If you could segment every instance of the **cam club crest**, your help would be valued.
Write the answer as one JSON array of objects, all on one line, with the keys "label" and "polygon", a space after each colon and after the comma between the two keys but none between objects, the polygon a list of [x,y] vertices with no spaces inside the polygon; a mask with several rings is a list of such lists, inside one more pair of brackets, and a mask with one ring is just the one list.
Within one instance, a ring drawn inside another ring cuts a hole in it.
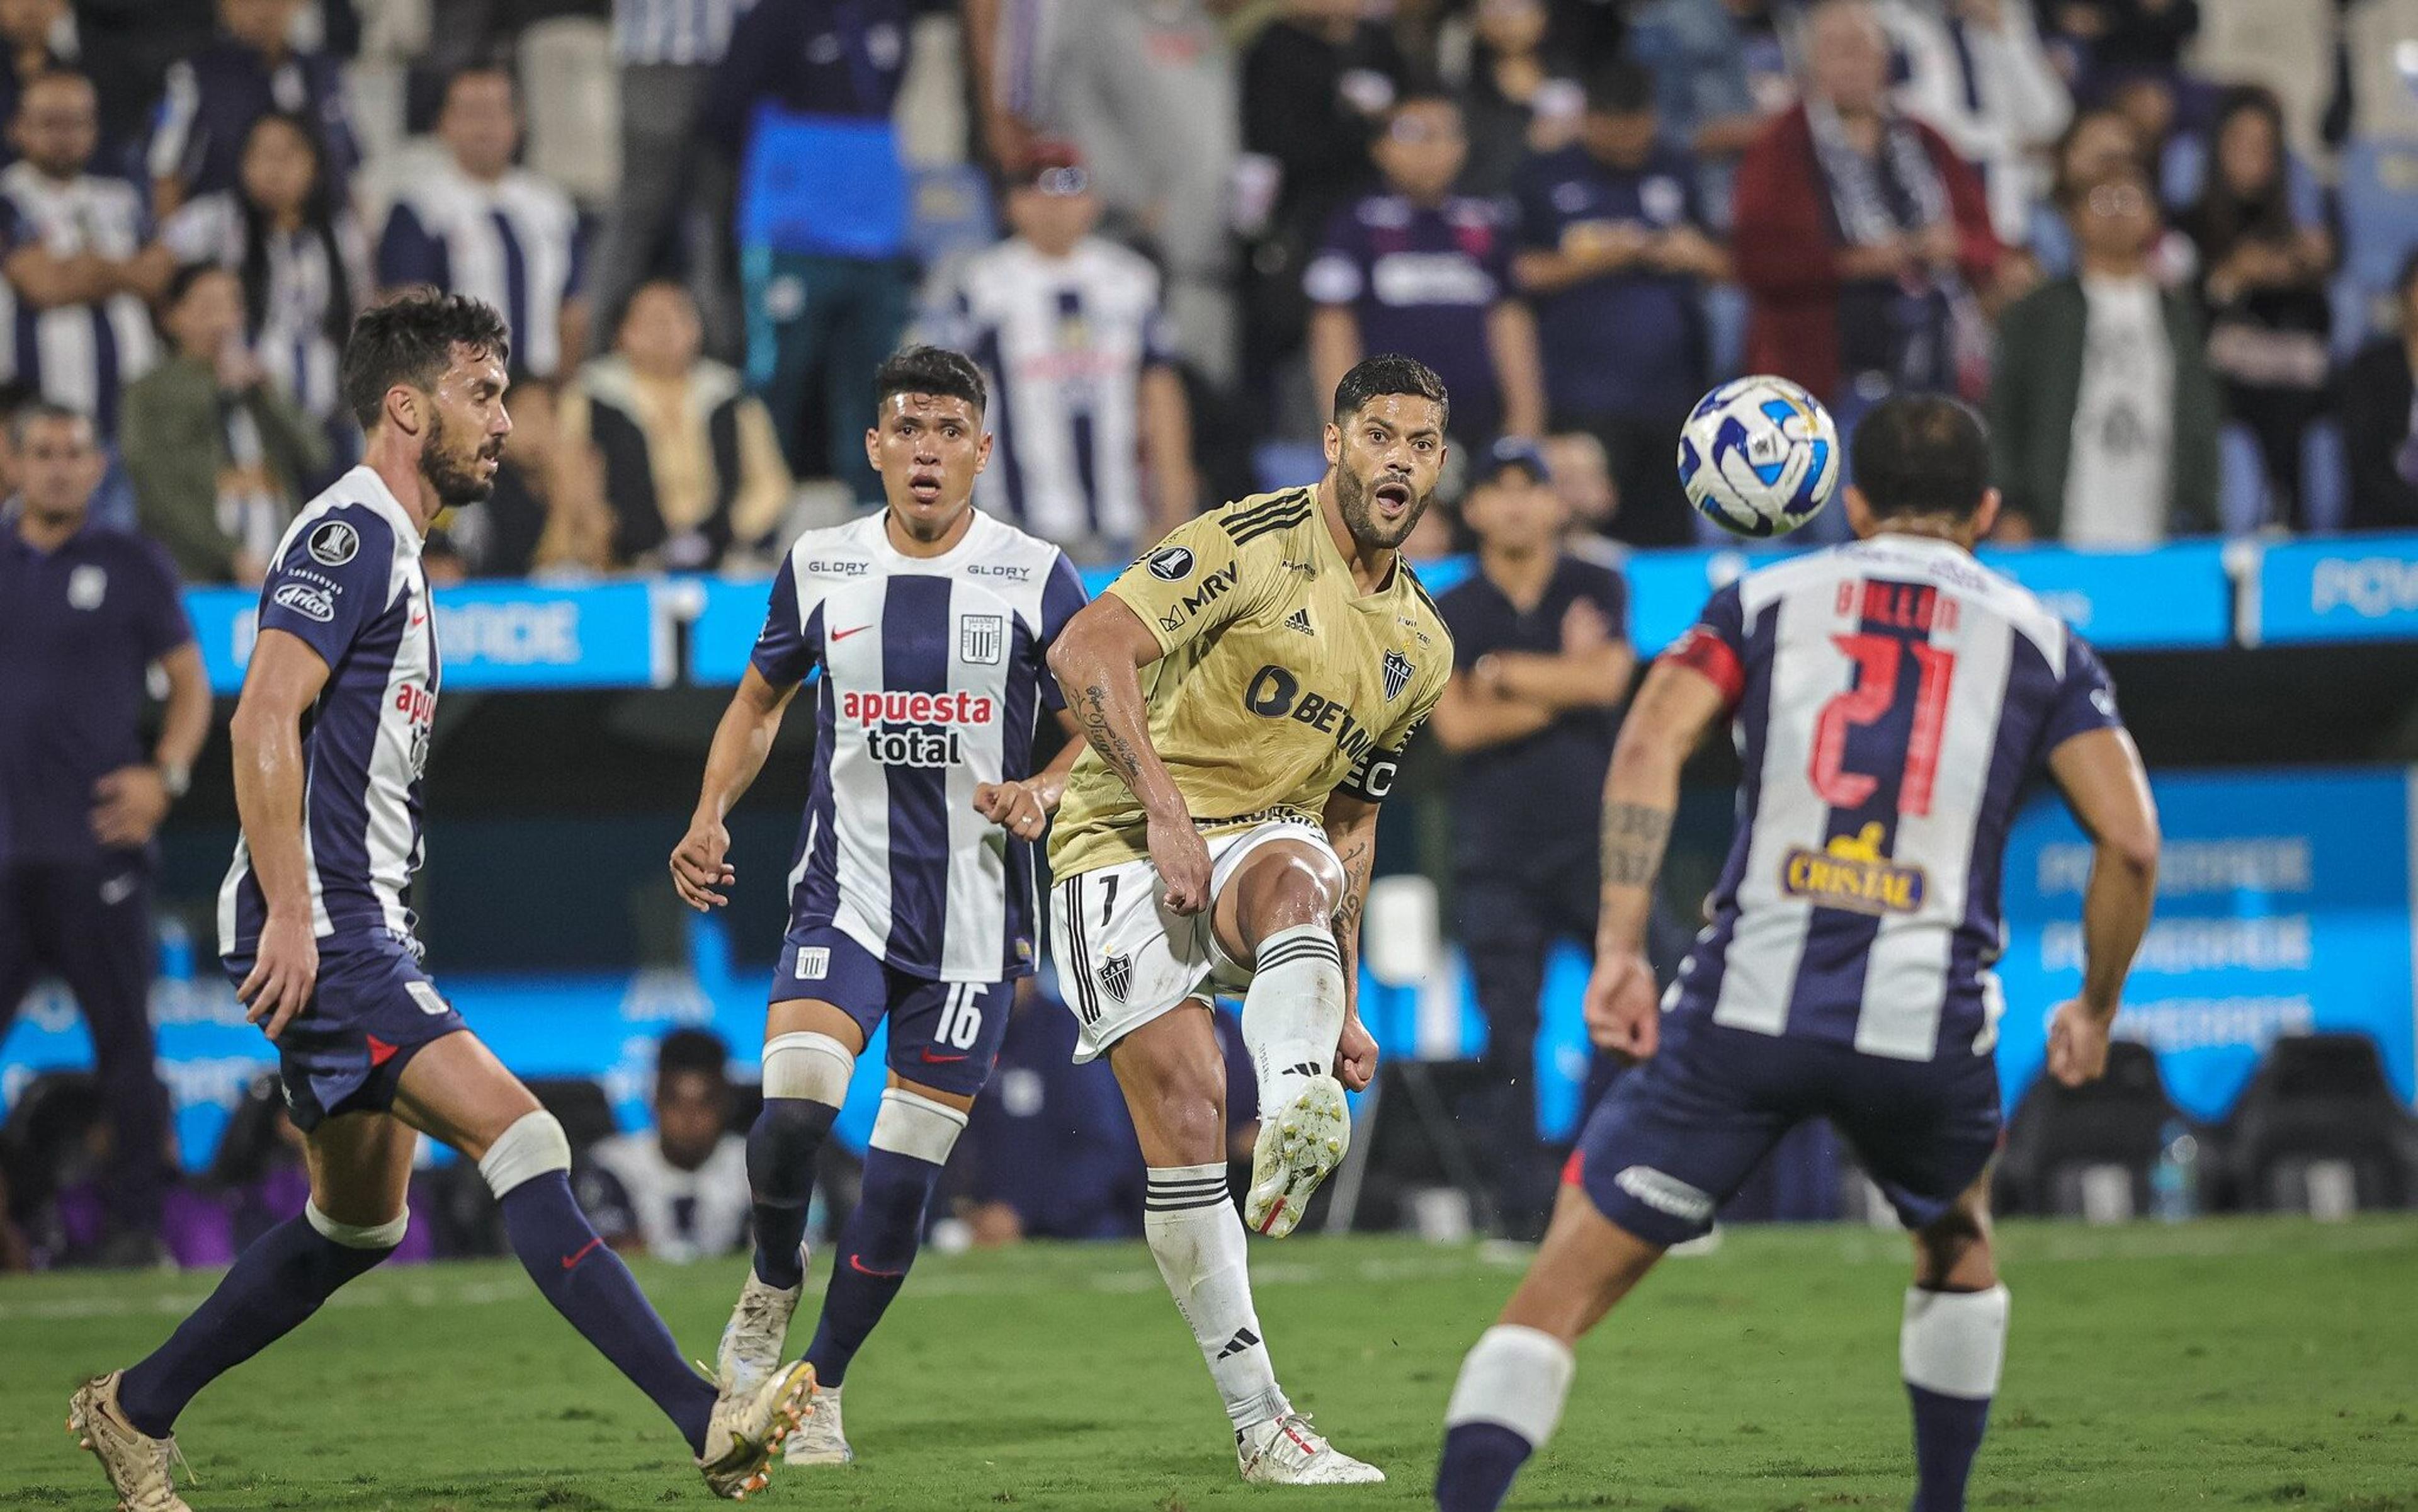
[{"label": "cam club crest", "polygon": [[1414,673],[1414,667],[1410,661],[1398,650],[1389,649],[1385,652],[1382,664],[1387,702],[1394,701],[1404,692]]},{"label": "cam club crest", "polygon": [[1129,957],[1120,950],[1108,955],[1095,971],[1102,988],[1112,1000],[1122,1002],[1130,985],[1132,967]]}]

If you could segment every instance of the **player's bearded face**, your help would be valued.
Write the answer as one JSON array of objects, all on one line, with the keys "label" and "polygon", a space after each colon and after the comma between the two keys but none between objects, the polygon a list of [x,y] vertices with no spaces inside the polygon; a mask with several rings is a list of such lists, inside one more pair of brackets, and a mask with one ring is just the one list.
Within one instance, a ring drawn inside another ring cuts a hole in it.
[{"label": "player's bearded face", "polygon": [[503,404],[505,379],[499,364],[490,359],[467,367],[459,363],[447,374],[430,398],[430,430],[421,454],[421,471],[442,506],[454,507],[483,501],[491,496],[505,439],[512,427]]},{"label": "player's bearded face", "polygon": [[1427,508],[1436,486],[1445,455],[1442,406],[1420,395],[1385,395],[1374,398],[1340,425],[1335,471],[1336,500],[1346,528],[1360,546],[1380,549],[1397,548],[1409,538]]}]

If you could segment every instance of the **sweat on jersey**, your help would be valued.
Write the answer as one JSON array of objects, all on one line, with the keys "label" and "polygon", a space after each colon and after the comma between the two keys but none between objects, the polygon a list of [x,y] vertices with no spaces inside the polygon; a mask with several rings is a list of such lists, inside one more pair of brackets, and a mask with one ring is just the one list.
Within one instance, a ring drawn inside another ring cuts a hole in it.
[{"label": "sweat on jersey", "polygon": [[2110,679],[2090,648],[2030,593],[1944,540],[1889,534],[1761,570],[1713,595],[1698,622],[1662,655],[1707,676],[1729,698],[1743,770],[1736,836],[1711,901],[1712,916],[1671,990],[1673,1006],[1738,1030],[1833,1041],[1872,1056],[1917,1061],[1988,1052],[2004,1005],[1992,965],[2004,948],[1999,879],[2008,832],[2027,784],[2067,739],[2120,725]]},{"label": "sweat on jersey", "polygon": [[[440,664],[421,553],[421,530],[373,469],[357,466],[318,496],[287,527],[261,589],[257,628],[298,636],[330,669],[320,697],[303,723],[301,747],[305,777],[303,839],[315,938],[380,931],[408,940],[416,922],[404,895],[421,861],[421,784],[440,679]],[[267,920],[266,900],[240,837],[219,898],[220,950],[226,956],[251,953]]]},{"label": "sweat on jersey", "polygon": [[[1444,619],[1410,568],[1399,557],[1385,584],[1361,595],[1310,488],[1246,497],[1181,526],[1108,587],[1151,631],[1163,654],[1142,676],[1150,740],[1201,831],[1216,835],[1283,817],[1317,824],[1334,790],[1376,802],[1387,796],[1404,746],[1440,697],[1450,676],[1454,648]],[[1147,817],[1122,777],[1088,748],[1075,764],[1050,838],[1051,870],[1060,878],[1147,856]]]},{"label": "sweat on jersey", "polygon": [[778,568],[752,665],[773,687],[786,689],[822,670],[815,696],[816,739],[809,803],[788,879],[792,924],[834,925],[896,970],[933,981],[990,983],[1029,974],[1036,966],[1034,863],[1031,843],[1015,839],[972,808],[976,787],[1031,775],[1033,737],[1042,705],[1063,706],[1045,662],[1047,649],[1086,599],[1077,571],[1059,549],[977,511],[961,542],[939,557],[908,557],[888,542],[885,512],[801,536]]}]

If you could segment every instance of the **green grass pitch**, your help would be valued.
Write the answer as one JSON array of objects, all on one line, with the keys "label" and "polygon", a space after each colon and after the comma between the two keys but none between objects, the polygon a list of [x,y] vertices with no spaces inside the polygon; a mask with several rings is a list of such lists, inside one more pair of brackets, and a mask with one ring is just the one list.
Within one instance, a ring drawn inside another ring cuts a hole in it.
[{"label": "green grass pitch", "polygon": [[[1231,1507],[1411,1508],[1427,1504],[1442,1406],[1461,1355],[1508,1292],[1520,1258],[1393,1240],[1306,1238],[1252,1245],[1261,1311],[1288,1389],[1345,1448],[1386,1466],[1392,1483],[1365,1490],[1270,1490],[1240,1485],[1212,1388],[1143,1249],[1125,1245],[926,1258],[849,1380],[848,1426],[862,1459],[851,1471],[780,1472],[758,1504],[911,1511],[1155,1512]],[[2418,1216],[2330,1225],[2253,1219],[2105,1229],[2010,1223],[2001,1248],[2014,1300],[2012,1356],[1974,1487],[1974,1505],[2098,1510],[2277,1506],[2418,1512]],[[282,1507],[455,1512],[642,1508],[710,1502],[670,1428],[559,1321],[508,1262],[378,1273],[356,1284],[301,1331],[205,1393],[180,1424],[197,1512]],[[1562,1433],[1516,1488],[1516,1508],[1904,1508],[1909,1496],[1908,1433],[1895,1355],[1905,1247],[1893,1234],[1828,1227],[1730,1231],[1716,1254],[1670,1260],[1586,1345]],[[0,1509],[109,1506],[97,1467],[62,1429],[66,1397],[82,1374],[136,1358],[205,1292],[207,1278],[80,1275],[0,1280]],[[742,1261],[679,1269],[641,1262],[640,1277],[693,1353],[711,1353]]]}]

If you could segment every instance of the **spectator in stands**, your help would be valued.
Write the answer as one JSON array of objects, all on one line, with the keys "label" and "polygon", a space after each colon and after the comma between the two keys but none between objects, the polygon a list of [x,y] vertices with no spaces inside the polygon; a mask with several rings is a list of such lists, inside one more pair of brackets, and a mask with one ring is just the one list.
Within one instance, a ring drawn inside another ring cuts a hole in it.
[{"label": "spectator in stands", "polygon": [[379,282],[390,290],[421,283],[482,298],[505,314],[514,362],[537,376],[551,377],[575,364],[585,344],[586,313],[581,291],[582,247],[576,210],[561,188],[513,163],[522,132],[513,76],[502,67],[473,67],[449,80],[436,129],[446,160],[404,181],[390,211],[376,254]]},{"label": "spectator in stands", "polygon": [[2289,524],[2299,520],[2303,437],[2328,398],[2330,310],[2326,283],[2334,261],[2332,238],[2323,228],[2296,224],[2288,192],[2281,109],[2272,92],[2245,85],[2228,92],[2211,132],[2213,163],[2204,193],[2181,221],[2199,253],[2199,295],[2210,320],[2209,359],[2224,384],[2227,412],[2248,428],[2257,444],[2272,520]]},{"label": "spectator in stands", "polygon": [[2024,234],[2031,201],[2042,186],[2032,167],[2039,152],[2056,139],[2072,115],[2072,99],[2043,48],[2030,0],[1890,0],[1883,13],[1895,53],[1904,60],[1906,75],[1894,91],[1898,107],[1937,130],[1983,179],[1995,231],[2003,241],[2015,244]]},{"label": "spectator in stands", "polygon": [[1663,135],[1696,158],[1701,206],[1708,227],[1727,231],[1736,160],[1762,129],[1768,117],[1793,96],[1766,0],[1647,0],[1630,14],[1628,54],[1651,71],[1655,79],[1656,112]]},{"label": "spectator in stands", "polygon": [[576,1194],[601,1237],[620,1254],[643,1253],[678,1263],[733,1253],[748,1240],[750,1207],[745,1139],[730,1128],[732,1093],[727,1077],[727,1046],[717,1034],[700,1029],[680,1029],[666,1035],[658,1046],[651,1130],[606,1138],[588,1149],[577,1175]]},{"label": "spectator in stands", "polygon": [[[166,555],[143,538],[92,524],[87,507],[104,468],[97,435],[85,416],[51,404],[21,410],[15,428],[21,487],[0,527],[0,1040],[37,973],[56,973],[74,994],[88,1029],[113,1142],[101,1186],[110,1228],[103,1260],[126,1265],[156,1261],[168,1106],[156,1068],[148,1002],[157,950],[150,920],[158,825],[189,787],[191,767],[207,736],[212,710],[206,675]],[[146,752],[140,740],[149,676],[156,665],[169,689],[159,737]]]},{"label": "spectator in stands", "polygon": [[341,60],[326,51],[299,52],[290,42],[302,0],[218,0],[222,35],[168,69],[165,97],[147,153],[155,212],[163,220],[191,196],[230,191],[237,188],[246,141],[253,122],[274,109],[297,116],[318,137],[329,176],[342,193],[360,158],[344,88]]},{"label": "spectator in stands", "polygon": [[1584,430],[1600,438],[1625,507],[1612,531],[1633,545],[1671,545],[1693,540],[1692,516],[1672,460],[1673,439],[1708,382],[1709,359],[1702,298],[1704,283],[1729,277],[1728,254],[1705,234],[1693,161],[1682,149],[1658,142],[1652,78],[1640,65],[1615,59],[1590,79],[1580,143],[1528,162],[1519,184],[1523,249],[1514,266],[1520,287],[1534,300],[1554,431]]},{"label": "spectator in stands", "polygon": [[[862,444],[866,387],[906,326],[912,285],[906,254],[907,180],[891,115],[906,63],[907,1],[759,0],[739,23],[711,90],[699,130],[740,166],[737,212],[747,328],[747,382],[766,405],[793,475],[840,478],[861,502],[879,503],[882,496]],[[818,389],[823,397],[822,453],[808,449],[805,406]]]},{"label": "spectator in stands", "polygon": [[[1129,237],[1148,250],[1162,268],[1170,343],[1184,362],[1221,389],[1233,386],[1239,356],[1238,267],[1230,212],[1241,138],[1238,61],[1208,0],[1165,0],[1147,6],[1125,0],[1057,0],[1046,70],[1045,121],[1079,145],[1111,236]],[[1030,145],[1003,176],[1011,182],[1031,168]]]},{"label": "spectator in stands", "polygon": [[214,264],[193,264],[178,270],[161,304],[161,320],[173,354],[126,392],[122,450],[144,528],[166,547],[188,581],[258,585],[309,481],[326,472],[330,451],[324,430],[282,391],[245,339],[243,293],[236,275]]},{"label": "spectator in stands", "polygon": [[1732,245],[1738,275],[1751,298],[1746,366],[1797,380],[1833,406],[1847,430],[1862,406],[1893,389],[1951,389],[1979,393],[1988,338],[1972,290],[1988,285],[1998,257],[1980,179],[1936,130],[1893,110],[1886,90],[1889,58],[1886,38],[1868,0],[1820,0],[1807,15],[1805,100],[1769,123],[1739,163]]},{"label": "spectator in stands", "polygon": [[2160,226],[2151,183],[2139,163],[2114,160],[2069,186],[2066,206],[2080,261],[2078,275],[2057,279],[2010,306],[2001,318],[1998,360],[1989,401],[1995,474],[2003,497],[2004,534],[2085,544],[2141,546],[2215,529],[2219,481],[2219,398],[2196,303],[2187,292],[2163,289],[2150,266]]},{"label": "spectator in stands", "polygon": [[1120,562],[1193,515],[1199,503],[1186,399],[1161,304],[1159,274],[1142,255],[1092,234],[1100,203],[1073,145],[1044,139],[1028,154],[1029,170],[1007,193],[1010,238],[963,262],[933,300],[936,340],[974,354],[989,377],[995,413],[1014,418],[978,484],[982,506],[1094,564]]},{"label": "spectator in stands", "polygon": [[717,567],[730,550],[757,548],[776,526],[793,487],[769,417],[734,369],[701,357],[702,330],[697,308],[684,285],[657,280],[642,285],[629,302],[612,354],[585,366],[559,404],[560,446],[575,452],[593,446],[601,463],[604,495],[613,518],[611,557],[615,564],[669,571],[699,571]]},{"label": "spectator in stands", "polygon": [[1546,50],[1551,15],[1545,0],[1478,0],[1475,12],[1469,74],[1459,94],[1469,140],[1468,158],[1458,187],[1478,196],[1514,193],[1521,167],[1532,152],[1551,152],[1567,145],[1576,134],[1584,96],[1565,59]]},{"label": "spectator in stands", "polygon": [[339,363],[351,323],[375,288],[367,238],[328,167],[320,141],[303,118],[274,110],[255,120],[244,144],[237,189],[193,199],[166,221],[161,238],[180,263],[210,263],[237,275],[243,301],[243,335],[277,387],[325,430],[350,438],[353,425],[340,391]]},{"label": "spectator in stands", "polygon": [[717,153],[700,150],[696,130],[715,68],[725,57],[743,0],[613,0],[613,50],[619,72],[620,172],[611,217],[596,253],[591,305],[603,329],[615,330],[635,290],[665,267],[665,253],[684,239],[683,277],[702,314],[708,347],[718,357],[736,359],[743,347],[739,309],[731,280],[731,163]]},{"label": "spectator in stands", "polygon": [[[5,49],[5,57],[0,59],[0,121],[13,120],[23,89],[43,74],[70,69],[70,63],[53,48],[59,23],[69,14],[66,0],[0,0],[0,49]],[[0,167],[14,160],[17,154],[13,143],[0,145]]]},{"label": "spectator in stands", "polygon": [[1462,760],[1452,791],[1457,926],[1488,1028],[1486,1107],[1463,1111],[1462,1126],[1478,1132],[1510,1234],[1539,1233],[1553,1192],[1553,1169],[1538,1142],[1534,1064],[1545,955],[1556,937],[1592,944],[1598,892],[1598,823],[1603,783],[1634,660],[1627,636],[1627,588],[1618,573],[1563,549],[1569,518],[1534,448],[1507,438],[1483,456],[1463,508],[1463,522],[1478,541],[1477,571],[1437,601],[1454,641],[1455,671],[1433,718],[1437,739]]},{"label": "spectator in stands", "polygon": [[2081,48],[2085,60],[2082,84],[2091,86],[2108,76],[2149,70],[2171,75],[2179,66],[2183,48],[2197,32],[2200,21],[2199,0],[2052,0],[2045,16],[2058,33]]},{"label": "spectator in stands", "polygon": [[2051,181],[2047,192],[2035,199],[2028,210],[2022,244],[2045,278],[2062,278],[2075,271],[2076,251],[2064,211],[2074,186],[2127,161],[2148,168],[2150,160],[2143,141],[2131,117],[2111,106],[2103,105],[2076,111],[2049,154]]},{"label": "spectator in stands", "polygon": [[27,382],[45,399],[92,417],[104,442],[115,435],[121,388],[148,370],[157,355],[146,302],[164,287],[174,267],[168,252],[154,241],[140,196],[130,184],[86,172],[98,144],[98,113],[90,83],[75,73],[57,72],[35,80],[23,89],[10,130],[21,159],[0,174],[0,321],[20,332],[0,359],[0,374]]},{"label": "spectator in stands", "polygon": [[[1260,32],[1244,54],[1241,84],[1245,195],[1237,211],[1247,244],[1243,378],[1247,391],[1266,396],[1278,393],[1278,372],[1302,346],[1309,316],[1301,274],[1336,215],[1373,174],[1370,145],[1397,101],[1409,68],[1390,27],[1366,14],[1358,0],[1286,0],[1278,16]],[[1332,390],[1312,400],[1315,412],[1323,414]]]},{"label": "spectator in stands", "polygon": [[1376,153],[1385,187],[1337,212],[1303,283],[1313,308],[1310,330],[1311,378],[1321,415],[1345,372],[1370,353],[1414,354],[1443,376],[1451,397],[1450,430],[1465,445],[1482,447],[1499,434],[1534,437],[1542,432],[1544,389],[1536,325],[1512,287],[1511,266],[1518,233],[1505,204],[1451,192],[1466,151],[1459,108],[1440,93],[1405,95],[1390,111]]},{"label": "spectator in stands", "polygon": [[488,499],[450,511],[447,524],[431,533],[426,555],[432,578],[448,583],[467,577],[591,576],[611,567],[614,518],[604,493],[604,465],[593,445],[564,445],[559,422],[559,389],[554,381],[523,376],[513,383],[507,398],[514,427]]},{"label": "spectator in stands", "polygon": [[2418,528],[2418,385],[2413,385],[2413,373],[2418,373],[2418,249],[2402,265],[2398,281],[2399,333],[2373,341],[2349,362],[2339,386],[2345,445],[2349,473],[2348,527],[2355,529]]},{"label": "spectator in stands", "polygon": [[1569,512],[1572,529],[1599,537],[1608,534],[1621,504],[1602,441],[1591,433],[1581,431],[1553,434],[1545,437],[1538,448],[1552,487]]}]

